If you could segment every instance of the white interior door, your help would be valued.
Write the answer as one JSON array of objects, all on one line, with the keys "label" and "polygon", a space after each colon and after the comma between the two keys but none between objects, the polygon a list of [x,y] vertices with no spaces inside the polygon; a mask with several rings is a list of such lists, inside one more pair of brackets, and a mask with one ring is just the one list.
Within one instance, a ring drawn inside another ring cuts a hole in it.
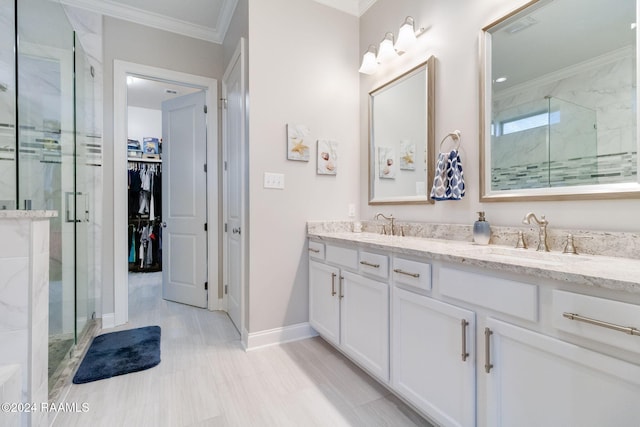
[{"label": "white interior door", "polygon": [[206,219],[206,134],[205,91],[167,100],[162,105],[163,136],[162,211],[163,228],[162,241],[163,275],[163,298],[169,300],[204,308],[207,304],[207,293],[204,285],[207,280],[207,243],[205,227]]},{"label": "white interior door", "polygon": [[236,328],[241,331],[242,306],[243,260],[243,206],[243,178],[244,174],[243,161],[244,152],[243,148],[244,138],[244,98],[242,64],[242,54],[235,55],[223,79],[223,97],[227,101],[223,110],[226,169],[224,175],[224,184],[225,216],[227,231],[225,254],[225,267],[226,275],[225,280],[227,295],[227,311]]}]

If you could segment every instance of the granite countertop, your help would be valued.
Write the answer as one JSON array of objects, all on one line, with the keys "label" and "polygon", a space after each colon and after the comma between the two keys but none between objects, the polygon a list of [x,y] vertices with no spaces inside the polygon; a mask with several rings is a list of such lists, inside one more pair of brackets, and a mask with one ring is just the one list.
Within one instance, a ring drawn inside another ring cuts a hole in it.
[{"label": "granite countertop", "polygon": [[405,237],[384,235],[366,232],[361,233],[321,231],[308,231],[308,237],[330,243],[353,243],[363,248],[370,248],[435,260],[455,263],[492,270],[532,276],[552,280],[640,294],[640,260],[596,255],[572,255],[559,252],[538,252],[534,249],[516,249],[508,246],[490,245],[485,246],[463,241],[434,239],[419,237]]},{"label": "granite countertop", "polygon": [[47,218],[53,218],[58,216],[58,212],[51,210],[0,210],[0,219],[26,219],[30,218],[34,219]]}]

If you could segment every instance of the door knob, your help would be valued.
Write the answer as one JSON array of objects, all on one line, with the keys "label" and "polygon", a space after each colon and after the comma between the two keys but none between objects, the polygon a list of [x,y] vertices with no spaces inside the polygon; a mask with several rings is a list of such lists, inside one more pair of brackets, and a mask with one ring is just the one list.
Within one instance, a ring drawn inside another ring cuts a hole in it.
[{"label": "door knob", "polygon": [[167,223],[166,222],[162,222],[162,226],[163,228],[167,228]]},{"label": "door knob", "polygon": [[237,228],[233,228],[232,231],[233,234],[241,234],[241,228],[239,227]]}]

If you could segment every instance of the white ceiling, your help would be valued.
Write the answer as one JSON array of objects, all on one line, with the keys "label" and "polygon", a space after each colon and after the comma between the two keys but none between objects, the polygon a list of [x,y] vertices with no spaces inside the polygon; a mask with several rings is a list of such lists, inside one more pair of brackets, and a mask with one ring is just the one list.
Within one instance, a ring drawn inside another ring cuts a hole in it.
[{"label": "white ceiling", "polygon": [[137,107],[160,110],[163,101],[203,90],[199,88],[195,88],[169,83],[133,77],[129,77],[127,84],[127,105]]},{"label": "white ceiling", "polygon": [[[92,0],[54,0],[63,4],[88,10],[105,15],[180,34],[221,44],[230,24],[238,0]],[[359,17],[377,0],[315,0],[315,1]]]}]

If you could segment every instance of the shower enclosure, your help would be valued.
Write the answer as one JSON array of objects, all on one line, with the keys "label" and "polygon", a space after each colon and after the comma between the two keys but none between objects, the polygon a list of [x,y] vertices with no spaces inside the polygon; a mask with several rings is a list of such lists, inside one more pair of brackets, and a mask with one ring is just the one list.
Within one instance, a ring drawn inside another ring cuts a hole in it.
[{"label": "shower enclosure", "polygon": [[91,239],[95,224],[95,207],[101,159],[96,158],[96,135],[94,111],[94,71],[61,5],[47,0],[0,0],[0,101],[3,105],[0,114],[0,209],[54,210],[59,214],[50,222],[49,297],[49,388],[56,382],[52,378],[95,315],[95,252]]},{"label": "shower enclosure", "polygon": [[546,97],[495,112],[492,127],[491,156],[492,162],[492,190],[508,190],[514,188],[534,188],[596,184],[600,182],[597,134],[597,115],[595,110],[555,97]]}]

